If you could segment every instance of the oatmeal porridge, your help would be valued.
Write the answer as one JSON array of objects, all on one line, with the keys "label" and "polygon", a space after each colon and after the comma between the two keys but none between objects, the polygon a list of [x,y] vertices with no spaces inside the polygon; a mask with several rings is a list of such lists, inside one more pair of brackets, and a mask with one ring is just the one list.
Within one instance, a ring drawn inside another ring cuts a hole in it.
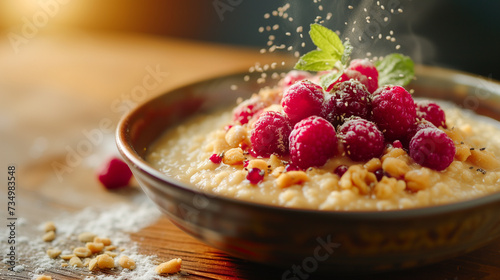
[{"label": "oatmeal porridge", "polygon": [[[421,166],[411,158],[406,150],[389,145],[385,146],[382,156],[363,162],[352,161],[348,156],[340,154],[331,158],[321,167],[311,167],[304,170],[293,170],[286,172],[289,156],[278,156],[273,154],[268,157],[256,157],[240,148],[248,141],[249,127],[235,125],[228,129],[227,124],[232,123],[233,115],[231,110],[208,116],[199,116],[166,133],[151,150],[147,160],[155,167],[169,176],[181,181],[190,183],[203,190],[217,194],[261,203],[291,207],[327,210],[384,210],[428,206],[453,202],[480,196],[500,190],[500,164],[494,155],[500,154],[500,131],[493,122],[486,122],[470,113],[448,104],[441,104],[446,114],[448,129],[442,129],[453,139],[456,149],[453,162],[444,170],[438,171]],[[266,174],[261,182],[254,184],[247,178],[250,170],[257,168]],[[340,166],[349,167],[341,177],[334,172]],[[215,163],[209,158],[223,153],[221,163]],[[377,181],[376,171],[381,169],[387,174]]]}]

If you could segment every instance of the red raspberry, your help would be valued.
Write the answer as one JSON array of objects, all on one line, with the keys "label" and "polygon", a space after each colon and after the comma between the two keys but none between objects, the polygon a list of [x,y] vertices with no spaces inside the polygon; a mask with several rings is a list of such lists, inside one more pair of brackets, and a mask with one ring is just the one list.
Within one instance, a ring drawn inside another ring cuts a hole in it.
[{"label": "red raspberry", "polygon": [[350,69],[346,69],[340,77],[332,84],[327,88],[327,91],[331,91],[334,87],[336,85],[339,83],[351,80],[356,80],[363,84],[367,89],[370,93],[372,93],[377,89],[378,85],[378,78],[375,85],[374,82],[373,78],[370,78],[364,75],[358,71]]},{"label": "red raspberry", "polygon": [[301,169],[306,169],[315,166],[319,167],[325,164],[327,160],[335,154],[337,150],[337,139],[334,127],[329,121],[317,116],[311,116],[297,123],[291,133],[289,138],[290,156],[290,164]]},{"label": "red raspberry", "polygon": [[253,148],[254,153],[257,155],[267,157],[272,154],[285,155],[288,153],[289,140],[288,139],[292,129],[289,119],[284,115],[280,113],[272,111],[268,111],[261,114],[257,121],[256,121],[252,130],[250,138]]},{"label": "red raspberry", "polygon": [[345,165],[340,165],[334,170],[334,174],[339,175],[337,176],[342,177],[347,171],[349,167]]},{"label": "red raspberry", "polygon": [[351,80],[339,83],[333,88],[331,97],[324,105],[323,117],[335,125],[341,125],[344,121],[344,120],[352,116],[358,116],[365,119],[368,119],[370,114],[370,106],[371,104],[370,95],[365,86],[356,80]]},{"label": "red raspberry", "polygon": [[242,125],[247,123],[254,117],[258,116],[259,112],[260,114],[265,107],[264,101],[263,103],[259,98],[252,97],[254,98],[252,98],[248,99],[239,104],[233,111],[233,118],[235,122],[242,124]]},{"label": "red raspberry", "polygon": [[378,89],[372,96],[372,121],[376,123],[379,128],[384,134],[385,138],[390,141],[397,140],[401,140],[405,138],[409,131],[414,125],[416,117],[416,107],[411,95],[402,87],[398,86],[385,86]]},{"label": "red raspberry", "polygon": [[421,120],[417,120],[409,131],[409,132],[405,140],[406,147],[408,147],[409,143],[416,133],[421,130],[427,128],[437,128],[432,123],[424,119],[419,119]]},{"label": "red raspberry", "polygon": [[417,117],[421,119],[425,119],[433,124],[437,127],[441,127],[446,128],[446,123],[445,114],[439,105],[433,102],[429,101],[416,101]]},{"label": "red raspberry", "polygon": [[454,158],[456,150],[454,143],[447,135],[446,133],[436,128],[424,128],[417,132],[410,142],[409,147],[409,154],[414,161],[422,166],[430,168],[439,171],[446,169],[450,165]]},{"label": "red raspberry", "polygon": [[125,187],[128,185],[130,180],[132,176],[132,173],[130,169],[127,164],[118,158],[111,158],[98,172],[98,179],[106,189],[115,189]]},{"label": "red raspberry", "polygon": [[[351,79],[356,79],[360,77],[361,75],[362,74],[354,70],[348,70],[346,69],[340,76],[337,80],[328,87],[326,91],[329,92],[334,88],[334,86],[338,84],[343,82],[348,81]],[[332,71],[336,71],[338,70],[334,70]]]},{"label": "red raspberry", "polygon": [[396,148],[402,149],[404,148],[402,142],[399,140],[395,140],[392,144],[393,147]]},{"label": "red raspberry", "polygon": [[264,180],[265,171],[261,170],[258,168],[252,168],[248,173],[246,177],[250,182],[250,183],[255,185]]},{"label": "red raspberry", "polygon": [[220,164],[222,161],[222,157],[218,154],[212,154],[209,159],[214,163],[216,164]]},{"label": "red raspberry", "polygon": [[381,179],[385,176],[387,177],[391,177],[390,175],[381,168],[378,169],[373,172],[375,175],[377,179],[377,181],[383,180]]},{"label": "red raspberry", "polygon": [[293,124],[310,116],[316,115],[320,115],[324,98],[324,94],[322,89],[320,86],[309,81],[300,81],[289,87],[285,92],[282,99],[282,106],[284,111]]},{"label": "red raspberry", "polygon": [[344,144],[344,148],[349,158],[355,161],[366,161],[374,157],[378,157],[383,153],[384,147],[384,138],[382,133],[374,123],[360,118],[353,118],[346,121],[338,130],[338,139]]},{"label": "red raspberry", "polygon": [[367,88],[370,93],[372,93],[376,91],[378,87],[378,79],[379,75],[378,71],[375,66],[370,60],[366,59],[356,59],[352,60],[347,70],[353,70],[357,71],[366,77],[366,82],[359,79]]},{"label": "red raspberry", "polygon": [[299,81],[300,81],[312,78],[312,74],[306,71],[295,70],[291,70],[291,71],[287,73],[285,77],[283,79],[283,87],[285,88],[289,87],[295,83]]}]

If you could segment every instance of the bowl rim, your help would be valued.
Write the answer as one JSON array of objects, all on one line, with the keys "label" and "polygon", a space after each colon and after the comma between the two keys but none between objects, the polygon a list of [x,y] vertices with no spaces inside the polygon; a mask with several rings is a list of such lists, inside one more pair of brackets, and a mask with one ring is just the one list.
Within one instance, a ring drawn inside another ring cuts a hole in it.
[{"label": "bowl rim", "polygon": [[[128,133],[131,121],[137,115],[141,113],[146,105],[160,100],[167,94],[184,90],[190,87],[194,87],[234,76],[241,76],[248,75],[248,72],[237,72],[204,79],[181,85],[168,90],[145,101],[129,111],[121,118],[117,125],[115,136],[116,145],[120,153],[128,164],[139,169],[139,171],[179,190],[190,193],[193,195],[200,195],[226,203],[247,207],[258,208],[262,210],[285,212],[289,214],[314,215],[317,216],[341,216],[346,218],[359,219],[366,219],[387,220],[404,218],[432,216],[471,209],[496,202],[500,202],[500,191],[490,194],[466,200],[438,205],[402,209],[380,210],[323,210],[299,208],[295,208],[273,205],[238,199],[210,193],[211,192],[201,190],[187,183],[171,178],[152,166],[136,152],[129,141]],[[467,76],[468,82],[464,84],[470,86],[471,81],[479,81],[494,84],[496,88],[500,89],[500,82],[492,80],[487,80],[479,76],[475,77],[471,74],[457,70],[425,65],[416,65],[416,73],[426,71],[438,71],[443,74]],[[500,91],[496,94],[500,95]]]}]

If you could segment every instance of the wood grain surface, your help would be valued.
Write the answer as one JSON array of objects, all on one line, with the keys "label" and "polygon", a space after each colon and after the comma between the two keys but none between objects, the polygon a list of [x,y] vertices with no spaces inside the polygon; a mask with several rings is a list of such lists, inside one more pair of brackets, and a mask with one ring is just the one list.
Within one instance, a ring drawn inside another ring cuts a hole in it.
[{"label": "wood grain surface", "polygon": [[[8,40],[0,41],[0,136],[2,140],[1,183],[5,187],[7,166],[15,165],[17,169],[16,216],[23,219],[25,223],[16,234],[32,238],[40,238],[39,226],[42,222],[53,219],[61,213],[75,213],[89,206],[113,205],[117,203],[132,203],[145,197],[135,182],[128,189],[110,192],[101,187],[95,177],[95,170],[105,158],[116,153],[113,131],[103,131],[103,139],[70,170],[59,175],[54,171],[53,162],[65,162],[69,147],[75,147],[85,136],[81,133],[97,128],[104,119],[109,120],[113,129],[123,112],[113,105],[118,103],[134,105],[174,87],[201,79],[248,69],[257,61],[263,64],[282,60],[282,57],[259,54],[258,50],[135,35],[83,34],[72,33],[61,36],[41,35],[32,39],[16,53]],[[183,258],[182,274],[177,276],[181,279],[283,279],[284,269],[270,267],[235,258],[199,242],[178,229],[164,217],[129,236],[137,244],[140,254],[155,255],[160,262],[177,257]],[[422,268],[356,277],[338,277],[332,273],[328,275],[310,275],[309,279],[429,279],[449,280],[468,279],[500,279],[500,239],[485,247],[457,258]],[[62,268],[48,269],[45,274],[59,280],[80,279],[94,275],[118,275],[117,270],[91,273],[84,269]],[[30,258],[16,260],[26,268],[18,273],[8,273],[6,263],[0,263],[0,279],[30,279],[37,268]],[[132,94],[135,87],[142,84],[145,76],[152,71],[158,73],[156,86],[140,96]],[[0,192],[2,223],[7,221],[7,190],[3,186]],[[21,245],[19,255],[30,255],[34,249]],[[2,244],[7,241],[2,233]]]}]

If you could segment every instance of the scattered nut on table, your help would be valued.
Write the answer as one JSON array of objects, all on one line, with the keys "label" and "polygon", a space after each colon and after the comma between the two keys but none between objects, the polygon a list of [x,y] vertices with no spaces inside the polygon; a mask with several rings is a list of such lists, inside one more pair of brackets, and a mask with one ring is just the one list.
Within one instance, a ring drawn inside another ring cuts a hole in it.
[{"label": "scattered nut on table", "polygon": [[181,268],[182,263],[182,259],[178,258],[176,258],[169,261],[162,263],[155,268],[155,272],[158,274],[173,274],[179,272]]}]

